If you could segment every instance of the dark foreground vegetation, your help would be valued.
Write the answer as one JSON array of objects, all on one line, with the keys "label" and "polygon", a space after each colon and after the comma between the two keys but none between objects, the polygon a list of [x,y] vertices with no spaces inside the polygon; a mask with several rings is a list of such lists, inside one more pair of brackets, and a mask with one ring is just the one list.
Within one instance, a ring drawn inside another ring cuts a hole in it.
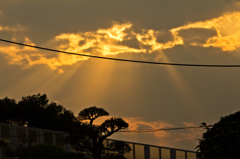
[{"label": "dark foreground vegetation", "polygon": [[203,133],[202,139],[199,140],[199,145],[197,146],[198,150],[198,155],[203,159],[239,159],[240,157],[240,111],[237,112],[224,117],[221,117],[219,121],[212,126],[212,125],[209,126],[204,123],[203,124],[206,128],[206,133]]},{"label": "dark foreground vegetation", "polygon": [[[69,159],[84,159],[83,151],[84,152],[91,154],[94,159],[124,159],[123,155],[117,155],[116,152],[122,154],[130,152],[131,148],[127,143],[115,141],[111,143],[108,147],[104,147],[103,141],[113,134],[123,129],[128,128],[128,124],[121,118],[117,118],[113,117],[106,120],[101,125],[95,125],[94,123],[97,118],[104,116],[108,116],[109,114],[105,109],[96,107],[94,106],[81,110],[76,118],[73,113],[73,112],[54,102],[49,102],[47,95],[36,94],[38,95],[35,95],[23,97],[18,103],[15,99],[5,98],[0,100],[0,122],[16,125],[24,126],[68,132],[69,136],[65,138],[65,142],[70,144],[75,147],[77,153],[67,152],[61,148],[53,145],[45,144],[32,145],[30,141],[23,141],[19,145],[15,145],[15,149],[8,149],[4,155],[7,157],[19,157],[19,159],[37,159],[37,157],[46,159],[50,158]],[[215,123],[213,126],[209,126],[202,122],[202,124],[207,130],[199,141],[198,150],[198,155],[203,159],[240,159],[240,111],[236,112],[236,113],[220,118],[219,122]],[[0,147],[7,146],[6,142],[0,140]],[[105,154],[107,149],[111,153]]]},{"label": "dark foreground vegetation", "polygon": [[[131,151],[131,147],[126,143],[117,141],[111,142],[108,148],[103,146],[103,141],[113,134],[120,130],[128,128],[128,124],[121,118],[117,118],[113,117],[106,120],[101,125],[95,125],[94,122],[97,118],[104,116],[108,116],[109,114],[105,109],[94,106],[85,109],[80,112],[76,118],[72,111],[68,110],[61,105],[59,105],[55,102],[49,102],[46,94],[38,94],[24,97],[19,101],[6,97],[0,100],[0,122],[2,123],[46,129],[68,132],[70,135],[65,138],[65,142],[74,146],[79,153],[70,153],[56,146],[47,144],[42,144],[32,145],[30,141],[23,141],[18,145],[15,146],[18,148],[6,150],[5,157],[18,157],[21,159],[37,159],[37,157],[47,159],[53,158],[66,159],[84,158],[82,152],[90,153],[94,159],[106,158],[113,159],[124,159],[123,155],[117,155],[116,152],[123,154]],[[1,141],[1,146],[6,146],[5,142]],[[105,150],[109,150],[110,154],[105,154]]]}]

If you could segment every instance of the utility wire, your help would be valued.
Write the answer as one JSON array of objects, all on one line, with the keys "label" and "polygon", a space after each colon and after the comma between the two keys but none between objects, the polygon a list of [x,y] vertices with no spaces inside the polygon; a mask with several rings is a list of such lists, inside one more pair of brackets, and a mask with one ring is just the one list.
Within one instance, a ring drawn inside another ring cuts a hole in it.
[{"label": "utility wire", "polygon": [[151,64],[164,65],[182,66],[200,67],[240,67],[240,65],[220,65],[202,64],[190,64],[174,63],[170,63],[156,62],[146,61],[134,60],[124,59],[114,58],[99,56],[85,54],[69,52],[58,50],[47,48],[36,46],[20,43],[12,41],[1,39],[0,40],[0,41],[14,44],[19,45],[30,47],[43,50],[51,51],[61,53],[75,55],[89,57],[102,59],[118,61],[130,62],[139,63]]},{"label": "utility wire", "polygon": [[[149,129],[135,130],[123,130],[118,132],[131,133],[138,133],[153,132],[164,131],[179,130],[194,129],[199,129],[203,128],[206,129],[206,126],[201,126],[197,127],[186,127],[172,128],[154,129]],[[213,126],[208,126],[208,128],[212,127]]]},{"label": "utility wire", "polygon": [[[117,132],[128,133],[138,133],[151,132],[164,131],[179,130],[193,129],[197,129],[206,128],[205,126],[201,126],[197,127],[183,127],[173,128],[157,129],[150,129],[134,130],[125,130],[119,131]],[[1,137],[23,137],[30,136],[28,137],[33,136],[39,136],[48,135],[52,135],[51,133],[49,134],[40,133],[42,134],[32,135],[10,135],[4,136],[6,135],[0,136]],[[63,134],[67,135],[70,133],[64,132],[60,133],[56,133],[52,132],[55,134]],[[213,126],[208,126],[208,128],[211,127]]]}]

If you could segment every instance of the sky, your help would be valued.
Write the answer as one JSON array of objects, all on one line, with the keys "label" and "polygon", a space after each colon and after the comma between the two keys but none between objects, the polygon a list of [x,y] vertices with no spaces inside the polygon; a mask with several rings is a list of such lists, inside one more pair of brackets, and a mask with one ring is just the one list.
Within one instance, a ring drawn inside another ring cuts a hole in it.
[{"label": "sky", "polygon": [[[203,0],[199,1],[187,0],[106,0],[10,0],[0,0],[0,38],[27,44],[77,53],[114,58],[160,62],[195,64],[240,65],[240,1],[234,0]],[[175,127],[198,126],[203,122],[214,124],[223,116],[239,111],[240,76],[238,68],[225,68],[191,67],[155,65],[115,61],[63,54],[14,45],[0,42],[0,98],[8,97],[20,100],[22,96],[34,95],[38,93],[47,94],[50,101],[54,101],[73,111],[76,115],[85,108],[92,106],[102,107],[109,112],[111,116],[120,117],[128,121],[130,130],[169,128]],[[117,133],[110,138],[148,144],[190,150],[194,150],[205,130],[194,130],[188,130],[131,134]]]}]

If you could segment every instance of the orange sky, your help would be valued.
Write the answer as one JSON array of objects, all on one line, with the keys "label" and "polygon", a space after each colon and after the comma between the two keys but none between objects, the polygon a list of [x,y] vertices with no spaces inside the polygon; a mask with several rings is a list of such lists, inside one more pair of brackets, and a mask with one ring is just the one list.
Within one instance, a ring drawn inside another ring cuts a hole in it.
[{"label": "orange sky", "polygon": [[[48,1],[44,0],[40,2],[27,0],[23,1],[13,0],[0,2],[0,35],[2,39],[11,40],[28,44],[66,51],[108,57],[150,61],[197,64],[239,64],[240,58],[239,50],[240,44],[240,3],[234,0],[226,1],[222,0],[202,1],[201,2],[189,0],[180,1],[176,0],[171,1],[118,1],[102,0],[97,2],[80,0],[65,1],[59,0],[57,4],[52,0]],[[46,93],[51,101],[56,101],[77,114],[80,110],[93,105],[104,108],[113,116],[122,117],[130,124],[130,129],[152,129],[188,126],[197,126],[204,122],[211,124],[218,121],[220,117],[238,111],[240,74],[238,74],[238,68],[202,68],[166,66],[129,63],[103,60],[44,51],[0,42],[0,74],[1,78],[0,85],[0,97],[3,98],[7,96],[18,100],[23,96],[32,95],[38,93]],[[197,145],[197,139],[201,137],[203,130],[187,130],[189,131],[148,133],[140,134],[115,134],[113,138],[142,143],[193,150]]]}]

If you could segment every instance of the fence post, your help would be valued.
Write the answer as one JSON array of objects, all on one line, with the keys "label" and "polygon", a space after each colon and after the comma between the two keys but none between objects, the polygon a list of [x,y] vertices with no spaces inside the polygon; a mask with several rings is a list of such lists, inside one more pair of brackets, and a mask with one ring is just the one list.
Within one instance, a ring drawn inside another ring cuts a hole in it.
[{"label": "fence post", "polygon": [[148,145],[144,145],[144,158],[146,159],[150,159],[150,147]]},{"label": "fence post", "polygon": [[172,159],[176,159],[176,150],[174,149],[170,149],[170,158]]}]

